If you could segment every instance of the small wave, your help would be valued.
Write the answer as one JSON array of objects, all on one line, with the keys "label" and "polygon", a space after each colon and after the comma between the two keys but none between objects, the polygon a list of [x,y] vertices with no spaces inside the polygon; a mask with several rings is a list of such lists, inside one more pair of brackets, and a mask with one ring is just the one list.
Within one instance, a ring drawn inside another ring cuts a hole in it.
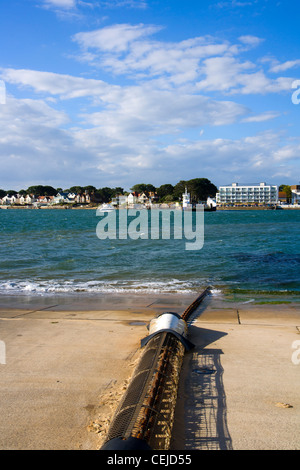
[{"label": "small wave", "polygon": [[190,294],[195,292],[198,289],[191,283],[174,279],[167,281],[148,281],[141,282],[140,280],[134,281],[90,281],[82,282],[70,280],[66,281],[51,280],[47,281],[10,281],[0,282],[0,293],[5,294],[33,294],[37,295],[58,294],[62,294],[85,293],[90,294],[113,293],[169,293]]},{"label": "small wave", "polygon": [[217,296],[222,294],[222,290],[218,289],[211,288],[210,291],[212,295]]},{"label": "small wave", "polygon": [[250,300],[242,302],[243,304],[247,304],[255,302],[255,299],[250,299]]}]

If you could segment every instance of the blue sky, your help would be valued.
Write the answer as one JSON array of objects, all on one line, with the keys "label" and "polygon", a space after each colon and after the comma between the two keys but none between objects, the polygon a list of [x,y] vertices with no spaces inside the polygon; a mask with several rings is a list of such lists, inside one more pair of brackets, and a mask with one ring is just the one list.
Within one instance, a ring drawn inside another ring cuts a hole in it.
[{"label": "blue sky", "polygon": [[36,183],[66,188],[74,185],[121,186],[128,190],[134,183],[175,184],[180,180],[201,177],[209,178],[217,186],[234,182],[247,183],[300,184],[299,168],[300,144],[299,127],[300,105],[292,103],[292,96],[300,87],[292,88],[294,82],[300,80],[299,1],[246,0],[201,1],[155,0],[11,0],[0,4],[0,83],[6,87],[6,100],[0,104],[0,188],[20,190]]}]

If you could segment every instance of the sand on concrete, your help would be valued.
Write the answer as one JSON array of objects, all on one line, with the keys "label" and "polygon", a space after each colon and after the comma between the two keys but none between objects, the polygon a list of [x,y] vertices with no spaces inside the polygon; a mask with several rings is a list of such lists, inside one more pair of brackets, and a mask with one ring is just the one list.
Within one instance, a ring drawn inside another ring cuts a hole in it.
[{"label": "sand on concrete", "polygon": [[[2,298],[0,304],[0,340],[6,345],[6,364],[0,364],[0,449],[47,449],[52,450],[99,449],[110,421],[130,379],[141,353],[140,340],[148,334],[147,325],[152,318],[163,311],[174,311],[180,313],[194,300],[194,295],[157,295],[111,296],[87,302],[85,298],[43,299]],[[194,322],[189,331],[191,341],[195,344],[195,348],[185,355],[178,394],[171,449],[175,450],[232,449],[300,449],[299,429],[300,409],[299,397],[300,366],[292,361],[293,345],[300,337],[300,314],[298,306],[262,306],[250,308],[245,305],[238,308],[220,308],[208,303],[198,311],[200,315]]]}]

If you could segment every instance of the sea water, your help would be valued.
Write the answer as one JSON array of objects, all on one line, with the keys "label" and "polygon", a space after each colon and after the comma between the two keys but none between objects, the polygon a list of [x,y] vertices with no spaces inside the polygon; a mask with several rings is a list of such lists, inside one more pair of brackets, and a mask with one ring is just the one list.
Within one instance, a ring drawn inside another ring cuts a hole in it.
[{"label": "sea water", "polygon": [[95,210],[23,210],[0,210],[0,294],[47,296],[61,294],[67,295],[80,292],[84,295],[96,295],[104,293],[196,293],[209,284],[215,294],[221,293],[229,299],[240,299],[249,303],[260,299],[290,301],[298,301],[300,290],[300,211],[294,210],[220,211],[204,213],[204,247],[200,250],[186,251],[184,240],[168,239],[114,239],[100,240],[95,233],[99,220]]}]

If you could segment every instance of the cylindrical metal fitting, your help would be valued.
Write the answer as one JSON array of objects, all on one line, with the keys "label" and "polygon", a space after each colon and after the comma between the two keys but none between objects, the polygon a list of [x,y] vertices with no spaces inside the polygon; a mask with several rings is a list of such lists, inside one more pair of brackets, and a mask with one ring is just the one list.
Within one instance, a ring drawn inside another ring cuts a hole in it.
[{"label": "cylindrical metal fitting", "polygon": [[149,336],[159,331],[166,330],[173,331],[186,338],[188,333],[187,323],[178,316],[178,315],[171,312],[166,312],[151,321],[149,327]]}]

